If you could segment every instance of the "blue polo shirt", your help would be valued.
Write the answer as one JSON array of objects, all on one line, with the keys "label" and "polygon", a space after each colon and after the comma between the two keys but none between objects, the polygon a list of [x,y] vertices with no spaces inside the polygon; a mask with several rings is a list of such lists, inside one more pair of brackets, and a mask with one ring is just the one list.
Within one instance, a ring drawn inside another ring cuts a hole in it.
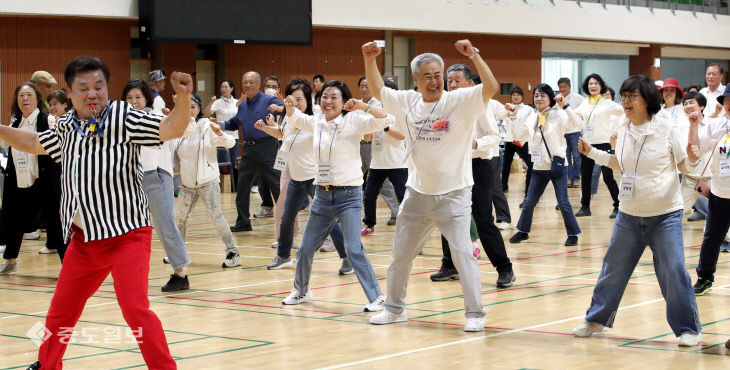
[{"label": "blue polo shirt", "polygon": [[271,136],[263,131],[256,129],[253,125],[260,119],[265,119],[266,115],[270,113],[268,106],[272,104],[283,106],[282,102],[272,96],[264,94],[259,91],[252,99],[247,99],[240,104],[236,115],[228,121],[223,122],[222,126],[226,130],[237,131],[239,127],[242,127],[242,137],[244,141],[263,139]]}]

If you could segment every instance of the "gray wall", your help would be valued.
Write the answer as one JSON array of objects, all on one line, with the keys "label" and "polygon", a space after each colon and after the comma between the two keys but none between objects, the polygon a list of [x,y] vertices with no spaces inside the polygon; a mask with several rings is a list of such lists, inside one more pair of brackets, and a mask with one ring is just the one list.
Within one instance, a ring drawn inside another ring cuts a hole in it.
[{"label": "gray wall", "polygon": [[[580,81],[575,84],[582,84],[583,80],[590,74],[595,73],[601,76],[607,85],[615,90],[617,95],[622,82],[629,76],[629,64],[628,57],[618,58],[614,59],[579,59],[579,71]],[[584,95],[581,90],[581,95]]]},{"label": "gray wall", "polygon": [[702,59],[668,58],[662,58],[662,80],[671,77],[677,79],[681,87],[684,88],[692,84],[696,84],[704,87],[706,85],[704,77],[705,73],[705,66],[713,62],[720,64],[723,68],[725,72],[728,70],[728,61],[714,61]]}]

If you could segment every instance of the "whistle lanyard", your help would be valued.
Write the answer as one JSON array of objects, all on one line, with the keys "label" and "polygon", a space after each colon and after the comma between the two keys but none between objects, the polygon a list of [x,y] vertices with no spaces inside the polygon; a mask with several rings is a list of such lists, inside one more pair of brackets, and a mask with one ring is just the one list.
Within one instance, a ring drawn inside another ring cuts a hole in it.
[{"label": "whistle lanyard", "polygon": [[[98,115],[97,115],[89,120],[90,126],[96,125],[92,131],[91,126],[90,129],[89,137],[97,136],[102,137],[104,125],[108,116],[109,112],[109,108],[108,103],[107,105],[102,113],[100,121],[97,121]],[[82,137],[86,137],[87,135],[83,130],[80,125],[80,118],[75,110],[72,121],[74,128]]]},{"label": "whistle lanyard", "polygon": [[[645,136],[636,159],[635,168],[633,172],[636,173],[638,166],[641,154],[643,150],[644,145],[647,139],[648,135],[646,136]],[[624,151],[626,138],[626,132],[624,132],[624,136],[622,144],[622,149],[620,161],[621,165],[621,168],[624,169],[623,158]]]}]

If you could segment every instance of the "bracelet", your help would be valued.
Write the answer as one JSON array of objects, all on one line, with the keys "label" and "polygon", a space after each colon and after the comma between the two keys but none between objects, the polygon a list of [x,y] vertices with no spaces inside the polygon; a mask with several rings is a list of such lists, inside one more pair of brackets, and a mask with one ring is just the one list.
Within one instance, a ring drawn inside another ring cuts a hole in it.
[{"label": "bracelet", "polygon": [[473,51],[472,55],[467,58],[472,59],[480,52],[478,48],[472,46]]},{"label": "bracelet", "polygon": [[570,104],[566,103],[562,108],[562,109],[566,109],[571,106],[570,105]]},{"label": "bracelet", "polygon": [[384,132],[388,132],[390,128],[391,127],[387,126],[383,129]]}]

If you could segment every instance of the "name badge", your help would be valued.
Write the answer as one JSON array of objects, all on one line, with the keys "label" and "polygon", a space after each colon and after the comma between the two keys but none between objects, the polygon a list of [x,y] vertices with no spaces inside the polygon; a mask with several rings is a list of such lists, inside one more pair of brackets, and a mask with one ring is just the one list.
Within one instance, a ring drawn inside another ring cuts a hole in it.
[{"label": "name badge", "polygon": [[587,126],[586,127],[584,131],[584,136],[588,137],[592,137],[594,133],[594,126],[595,125],[591,124]]},{"label": "name badge", "polygon": [[534,147],[530,146],[530,150],[531,160],[533,163],[537,163],[541,161],[542,154],[539,146],[536,147],[538,148],[532,148]]},{"label": "name badge", "polygon": [[721,158],[723,159],[719,159],[719,176],[722,177],[726,177],[730,176],[730,159],[726,158]]},{"label": "name badge", "polygon": [[384,133],[381,131],[373,134],[373,146],[375,147],[372,149],[379,152],[383,150],[383,137]]},{"label": "name badge", "polygon": [[285,170],[288,163],[288,161],[289,153],[285,151],[281,150],[279,150],[275,159],[275,162],[273,168],[276,170],[283,171]]},{"label": "name badge", "polygon": [[331,178],[331,172],[330,163],[328,162],[324,162],[319,164],[318,168],[317,179],[317,184],[320,185],[326,185],[330,184]]},{"label": "name badge", "polygon": [[631,172],[625,172],[622,177],[618,196],[619,200],[632,200],[634,196],[634,191],[636,182],[636,178],[635,173]]},{"label": "name badge", "polygon": [[19,171],[27,171],[29,167],[29,163],[28,154],[24,152],[17,151],[13,151],[13,155],[16,160],[17,165],[16,166],[16,170]]}]

